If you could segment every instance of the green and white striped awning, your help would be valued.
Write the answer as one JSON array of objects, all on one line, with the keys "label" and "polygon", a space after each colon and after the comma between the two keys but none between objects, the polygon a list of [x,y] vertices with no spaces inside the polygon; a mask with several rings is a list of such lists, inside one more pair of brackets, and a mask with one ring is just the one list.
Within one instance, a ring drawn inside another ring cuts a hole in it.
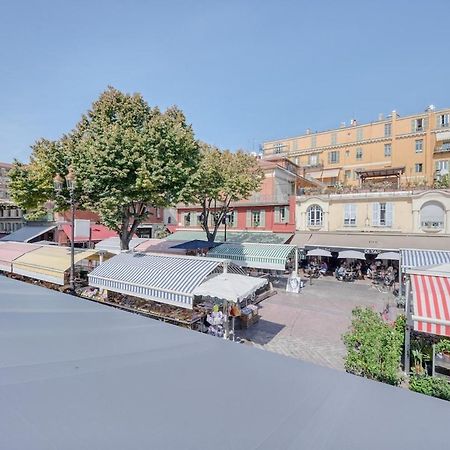
[{"label": "green and white striped awning", "polygon": [[262,269],[285,270],[288,259],[294,256],[297,249],[296,245],[276,244],[262,244],[246,243],[238,244],[224,243],[212,249],[207,253],[209,257],[232,260],[235,264],[246,267]]}]

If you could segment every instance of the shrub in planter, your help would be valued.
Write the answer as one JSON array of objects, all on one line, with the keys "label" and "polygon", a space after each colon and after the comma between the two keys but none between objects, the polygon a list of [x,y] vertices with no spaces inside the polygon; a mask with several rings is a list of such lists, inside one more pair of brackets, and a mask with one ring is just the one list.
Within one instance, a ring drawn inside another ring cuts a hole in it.
[{"label": "shrub in planter", "polygon": [[450,401],[450,384],[446,380],[441,378],[433,377],[426,375],[411,375],[409,386],[412,391],[435,397],[445,400]]},{"label": "shrub in planter", "polygon": [[435,353],[441,353],[445,354],[450,355],[450,340],[448,339],[441,339],[435,346]]},{"label": "shrub in planter", "polygon": [[352,311],[353,318],[351,328],[342,338],[347,348],[347,356],[345,362],[345,367],[348,372],[393,385],[397,385],[401,382],[400,361],[402,353],[404,339],[405,319],[401,316],[393,326],[383,321],[379,314],[371,309],[358,307]]}]

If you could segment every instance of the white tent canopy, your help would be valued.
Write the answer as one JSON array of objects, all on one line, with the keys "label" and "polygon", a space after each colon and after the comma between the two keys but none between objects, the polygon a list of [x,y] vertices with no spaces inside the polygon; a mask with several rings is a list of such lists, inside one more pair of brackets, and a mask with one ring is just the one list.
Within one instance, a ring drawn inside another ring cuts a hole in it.
[{"label": "white tent canopy", "polygon": [[400,256],[399,253],[395,252],[383,252],[385,253],[381,253],[375,258],[378,260],[400,260]]},{"label": "white tent canopy", "polygon": [[365,260],[365,256],[364,253],[358,251],[352,250],[346,250],[348,251],[343,251],[339,252],[338,259],[356,259]]},{"label": "white tent canopy", "polygon": [[210,278],[194,289],[193,294],[194,295],[202,296],[235,302],[239,302],[248,297],[268,283],[267,279],[228,273],[221,273]]},{"label": "white tent canopy", "polygon": [[328,251],[323,249],[317,248],[316,249],[310,250],[307,252],[307,256],[319,256],[328,257],[332,257],[332,256],[331,252]]}]

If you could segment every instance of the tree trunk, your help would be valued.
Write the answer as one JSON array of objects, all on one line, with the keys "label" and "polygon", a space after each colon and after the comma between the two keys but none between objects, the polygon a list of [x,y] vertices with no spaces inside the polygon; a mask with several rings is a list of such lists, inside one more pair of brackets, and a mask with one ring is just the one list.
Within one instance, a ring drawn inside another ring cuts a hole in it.
[{"label": "tree trunk", "polygon": [[129,232],[127,231],[123,232],[122,230],[119,234],[120,242],[120,246],[123,251],[129,250],[129,244],[131,240],[131,236]]}]

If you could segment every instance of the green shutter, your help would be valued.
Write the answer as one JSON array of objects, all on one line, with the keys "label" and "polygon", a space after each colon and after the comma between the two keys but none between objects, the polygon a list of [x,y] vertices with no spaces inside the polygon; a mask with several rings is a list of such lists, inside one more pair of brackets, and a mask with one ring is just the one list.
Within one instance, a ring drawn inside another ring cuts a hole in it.
[{"label": "green shutter", "polygon": [[415,119],[412,119],[411,122],[411,132],[415,132],[416,131],[415,126]]},{"label": "green shutter", "polygon": [[378,203],[373,203],[372,214],[372,225],[375,226],[379,226],[379,212],[380,204]]},{"label": "green shutter", "polygon": [[262,210],[260,212],[260,227],[265,227],[265,212],[266,211]]},{"label": "green shutter", "polygon": [[274,212],[274,221],[275,223],[279,223],[280,221],[280,207],[275,207]]},{"label": "green shutter", "polygon": [[428,117],[426,117],[425,119],[424,117],[423,124],[423,130],[427,130],[428,129],[429,121]]}]

